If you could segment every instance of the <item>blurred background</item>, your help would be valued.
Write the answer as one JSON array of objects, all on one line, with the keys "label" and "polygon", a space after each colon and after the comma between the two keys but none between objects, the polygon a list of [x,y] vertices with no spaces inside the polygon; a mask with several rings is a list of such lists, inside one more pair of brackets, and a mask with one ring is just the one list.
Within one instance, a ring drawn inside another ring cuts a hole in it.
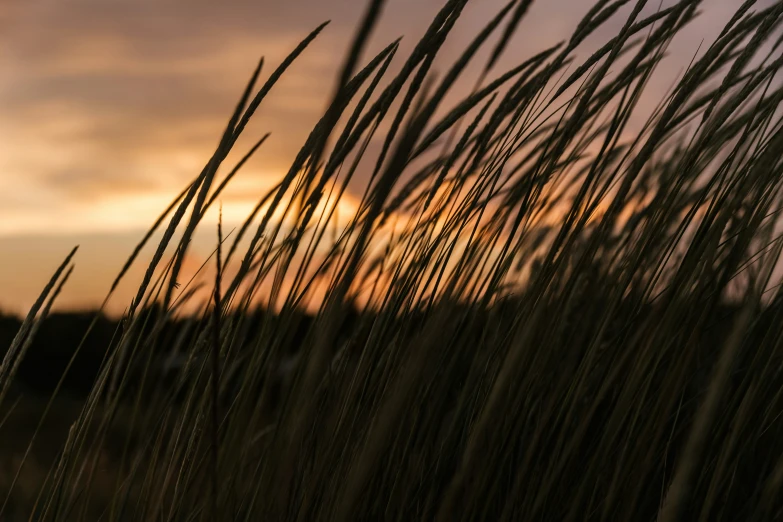
[{"label": "blurred background", "polygon": [[[123,262],[147,228],[180,190],[199,173],[215,146],[227,118],[259,57],[265,57],[262,81],[311,29],[328,19],[332,23],[293,65],[262,105],[236,150],[241,154],[266,131],[272,135],[221,197],[226,225],[240,223],[260,197],[284,173],[322,111],[335,83],[334,75],[363,10],[363,3],[355,0],[238,0],[227,2],[201,0],[4,0],[0,9],[0,183],[0,311],[24,314],[67,252],[79,243],[75,272],[55,305],[62,309],[88,308],[99,305]],[[548,0],[535,3],[496,71],[502,71],[518,62],[517,58],[543,49],[568,36],[593,1]],[[704,14],[672,43],[669,58],[659,69],[643,103],[655,104],[705,41],[710,42],[737,6],[736,0],[706,0]],[[402,35],[402,47],[395,62],[398,66],[441,6],[442,0],[395,0],[389,1],[368,52],[375,52]],[[448,64],[505,1],[501,0],[472,0],[439,57]],[[108,307],[108,312],[123,312],[138,281],[144,262],[140,262]],[[195,268],[214,246],[214,231],[197,235],[188,262]],[[594,46],[614,35],[625,17],[619,15],[590,38]],[[477,69],[450,95],[456,100],[471,88]],[[365,181],[360,172],[354,184],[353,196],[359,195]],[[217,221],[214,214],[205,223]]]}]

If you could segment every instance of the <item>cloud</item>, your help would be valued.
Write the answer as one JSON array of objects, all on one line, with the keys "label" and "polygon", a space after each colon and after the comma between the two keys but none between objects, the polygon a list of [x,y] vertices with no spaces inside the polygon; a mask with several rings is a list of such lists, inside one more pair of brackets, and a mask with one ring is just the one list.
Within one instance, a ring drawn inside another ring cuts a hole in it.
[{"label": "cloud", "polygon": [[[289,69],[261,106],[245,140],[237,144],[240,152],[261,134],[271,130],[272,138],[260,153],[256,171],[278,176],[283,174],[327,103],[342,54],[363,11],[354,0],[293,0],[286,2],[183,0],[15,0],[4,16],[6,46],[0,52],[0,66],[6,72],[0,80],[0,165],[9,189],[0,195],[0,208],[9,209],[8,199],[24,199],[28,210],[44,217],[48,211],[95,205],[100,199],[117,202],[122,194],[129,200],[152,192],[173,194],[197,174],[210,155],[251,69],[262,54],[267,59],[262,81],[311,29],[328,18],[333,23]],[[393,39],[405,35],[398,63],[404,58],[443,2],[435,0],[390,0],[369,52],[376,52]],[[499,1],[476,0],[444,49],[445,61],[452,57],[500,5]],[[540,48],[541,35],[536,31],[521,43],[520,53]],[[154,218],[154,214],[137,216],[140,227]],[[365,177],[362,172],[351,186],[358,190]]]},{"label": "cloud", "polygon": [[[0,196],[0,206],[7,214],[11,201],[25,200],[27,208],[51,204],[50,194],[63,210],[73,202],[89,205],[99,200],[157,192],[174,193],[197,174],[212,151],[250,71],[262,53],[268,57],[265,78],[308,31],[274,19],[291,15],[281,11],[270,19],[259,2],[237,2],[229,8],[213,2],[88,1],[16,2],[1,23],[8,23],[0,64],[7,73],[0,80],[0,164],[7,189]],[[275,155],[263,170],[280,172],[322,109],[329,82],[311,80],[329,76],[335,54],[315,45],[294,64],[258,112],[257,122],[249,128],[249,140],[239,143],[240,148],[268,129],[275,129]],[[138,216],[140,226],[155,216]],[[38,206],[32,196],[36,193],[43,196]]]}]

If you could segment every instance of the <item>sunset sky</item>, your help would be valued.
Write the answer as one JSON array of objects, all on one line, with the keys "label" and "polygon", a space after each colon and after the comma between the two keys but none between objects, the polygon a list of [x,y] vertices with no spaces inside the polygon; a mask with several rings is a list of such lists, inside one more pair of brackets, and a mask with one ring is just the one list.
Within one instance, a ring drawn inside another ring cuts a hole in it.
[{"label": "sunset sky", "polygon": [[[0,5],[0,275],[0,309],[21,313],[31,304],[56,266],[75,244],[81,244],[74,275],[61,298],[62,306],[83,307],[100,303],[112,279],[148,225],[205,163],[245,82],[260,56],[266,59],[263,79],[313,27],[330,18],[332,23],[287,72],[260,109],[237,148],[240,153],[267,131],[273,135],[222,198],[227,222],[239,222],[266,189],[282,175],[323,109],[334,86],[336,70],[364,7],[360,0],[187,0],[1,0]],[[498,73],[566,37],[591,4],[588,0],[538,0],[497,68]],[[672,56],[655,76],[649,96],[660,95],[695,52],[702,40],[712,40],[740,2],[733,0],[704,0],[704,13],[670,48]],[[399,36],[405,36],[397,60],[401,61],[426,27],[443,0],[389,0],[369,51],[377,51]],[[443,50],[443,63],[454,57],[506,1],[502,0],[472,0]],[[598,32],[596,43],[614,33],[623,20],[618,17]],[[209,251],[207,239],[193,251],[196,256]],[[467,73],[467,86],[476,77]]]}]

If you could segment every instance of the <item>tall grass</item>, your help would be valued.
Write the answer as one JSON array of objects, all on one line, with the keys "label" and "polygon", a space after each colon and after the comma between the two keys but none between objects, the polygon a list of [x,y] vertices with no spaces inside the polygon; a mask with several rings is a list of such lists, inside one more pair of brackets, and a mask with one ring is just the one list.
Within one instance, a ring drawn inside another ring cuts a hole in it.
[{"label": "tall grass", "polygon": [[[317,27],[264,81],[260,62],[206,167],[162,216],[128,262],[118,282],[158,226],[166,230],[83,408],[27,516],[34,520],[173,520],[771,520],[783,517],[783,395],[780,274],[783,127],[780,43],[783,2],[762,9],[747,0],[714,41],[704,47],[656,107],[648,111],[639,104],[671,41],[698,14],[699,0],[682,0],[643,17],[646,1],[599,0],[563,43],[522,60],[507,72],[495,71],[531,2],[511,0],[438,78],[432,65],[468,0],[447,0],[409,56],[400,59],[397,41],[363,62],[367,43],[385,2],[370,2],[341,68],[332,99],[284,177],[233,235],[218,234],[215,287],[174,343],[162,334],[183,305],[199,297],[179,280],[191,236],[236,170],[216,184],[227,157],[266,94],[325,27]],[[3,360],[0,381],[3,394],[72,260],[69,256],[45,290]],[[129,428],[107,499],[97,500],[104,439],[121,416]],[[359,169],[369,176],[355,216],[336,216],[338,204]],[[620,12],[628,15],[617,34],[580,62],[584,41]],[[156,361],[173,351],[188,355],[173,387],[156,378]],[[448,93],[468,80],[476,87],[453,107],[445,107]],[[483,46],[491,50],[477,80],[465,77]],[[281,383],[277,368],[294,350],[298,363]],[[251,326],[252,309],[259,304],[278,312]],[[303,324],[300,310],[316,307],[314,321]],[[181,237],[170,260],[163,256],[173,237]],[[12,486],[1,513],[14,508]],[[157,302],[162,314],[141,313]]]}]

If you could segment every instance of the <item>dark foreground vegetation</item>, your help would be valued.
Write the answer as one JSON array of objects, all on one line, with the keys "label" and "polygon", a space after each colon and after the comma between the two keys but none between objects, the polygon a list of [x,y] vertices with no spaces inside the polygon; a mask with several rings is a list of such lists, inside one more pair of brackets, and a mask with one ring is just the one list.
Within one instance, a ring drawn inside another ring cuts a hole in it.
[{"label": "dark foreground vegetation", "polygon": [[[743,2],[715,42],[706,42],[658,106],[645,111],[638,102],[672,38],[698,14],[699,0],[647,6],[645,0],[599,0],[567,41],[498,73],[497,56],[514,53],[508,37],[523,26],[529,0],[512,0],[453,63],[435,75],[432,64],[468,0],[447,0],[421,41],[401,60],[396,41],[371,58],[362,51],[385,2],[372,0],[338,74],[333,99],[286,175],[240,228],[225,235],[219,224],[203,297],[180,274],[193,232],[236,172],[222,165],[253,113],[277,80],[324,28],[318,28],[256,88],[262,69],[256,70],[209,163],[151,228],[165,234],[123,319],[113,324],[97,313],[66,321],[48,312],[71,271],[72,253],[61,265],[26,318],[5,338],[0,378],[0,438],[15,456],[3,462],[0,518],[44,520],[559,520],[761,521],[783,519],[783,296],[780,289],[783,90],[780,81],[782,3]],[[369,174],[358,212],[345,224],[335,217],[335,205],[358,170]],[[473,90],[454,106],[444,100],[464,80],[466,63],[487,59]],[[620,31],[589,56],[577,53],[599,26],[623,19]]]}]

